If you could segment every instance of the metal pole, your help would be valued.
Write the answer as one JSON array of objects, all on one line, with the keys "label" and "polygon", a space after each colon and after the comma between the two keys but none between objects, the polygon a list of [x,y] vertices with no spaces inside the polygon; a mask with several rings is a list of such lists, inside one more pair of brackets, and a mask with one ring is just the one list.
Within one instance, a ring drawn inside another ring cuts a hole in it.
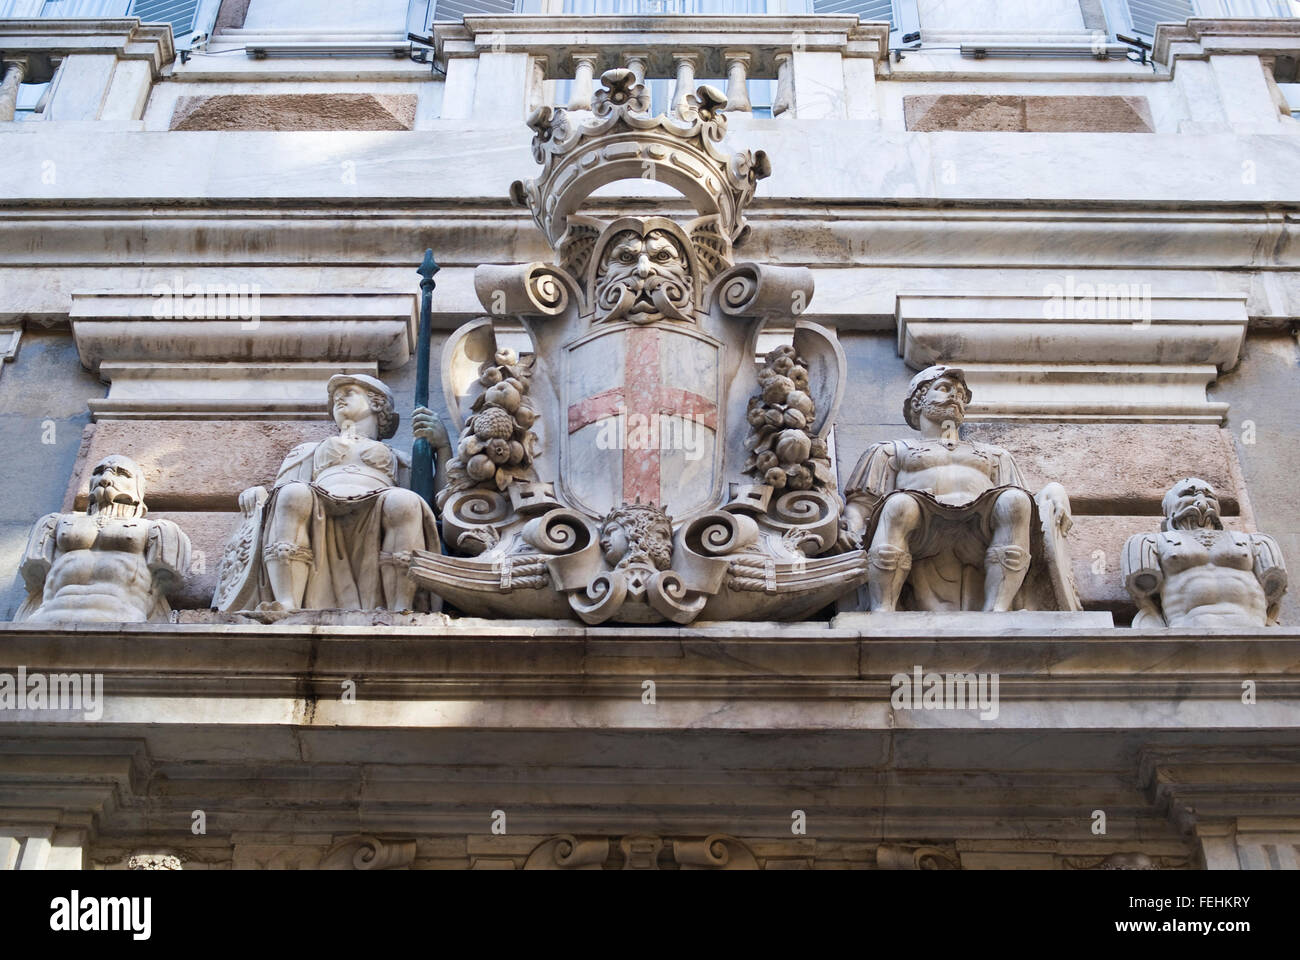
[{"label": "metal pole", "polygon": [[[417,271],[420,275],[421,303],[417,343],[417,376],[415,390],[415,406],[428,408],[429,402],[431,319],[431,295],[436,285],[433,278],[440,268],[434,259],[431,249],[427,249],[422,263]],[[433,507],[434,489],[433,453],[429,441],[417,437],[413,442],[411,472],[411,488]]]}]

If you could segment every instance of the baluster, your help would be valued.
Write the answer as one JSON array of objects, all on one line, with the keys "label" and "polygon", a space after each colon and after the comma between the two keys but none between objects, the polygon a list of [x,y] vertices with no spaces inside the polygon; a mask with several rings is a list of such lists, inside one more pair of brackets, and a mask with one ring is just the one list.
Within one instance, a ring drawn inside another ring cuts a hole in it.
[{"label": "baluster", "polygon": [[631,70],[637,78],[637,82],[644,84],[648,67],[648,55],[640,53],[634,53],[630,52],[624,54],[627,69]]},{"label": "baluster", "polygon": [[777,66],[777,86],[772,108],[772,116],[776,117],[793,109],[794,103],[792,52],[779,52],[774,55],[774,61]]},{"label": "baluster", "polygon": [[15,119],[17,97],[21,83],[26,75],[27,65],[25,60],[3,61],[3,79],[0,83],[0,121],[11,121]]},{"label": "baluster", "polygon": [[530,67],[531,75],[527,101],[527,109],[530,113],[546,102],[545,91],[547,69],[549,58],[544,56],[531,56],[530,61]]},{"label": "baluster", "polygon": [[572,54],[572,58],[575,63],[575,75],[570,100],[568,106],[570,110],[590,110],[594,89],[594,77],[599,58],[598,52],[577,52]]},{"label": "baluster", "polygon": [[749,113],[753,111],[747,88],[748,71],[751,60],[750,54],[739,51],[724,51],[724,59],[727,66],[728,78],[726,94],[728,102],[727,112]]},{"label": "baluster", "polygon": [[676,79],[671,110],[681,118],[688,119],[689,106],[686,98],[694,92],[696,75],[701,58],[699,53],[691,52],[673,52],[672,57],[676,65]]}]

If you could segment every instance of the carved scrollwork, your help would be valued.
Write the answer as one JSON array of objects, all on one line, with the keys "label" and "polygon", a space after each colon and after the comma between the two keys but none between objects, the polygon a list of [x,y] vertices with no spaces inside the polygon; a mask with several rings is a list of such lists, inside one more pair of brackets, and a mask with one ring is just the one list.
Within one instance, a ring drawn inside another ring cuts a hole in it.
[{"label": "carved scrollwork", "polygon": [[416,853],[416,840],[385,841],[371,835],[359,835],[338,841],[327,851],[320,861],[319,870],[377,870],[410,868]]},{"label": "carved scrollwork", "polygon": [[689,549],[704,556],[719,557],[738,552],[752,545],[757,540],[759,531],[756,523],[749,517],[723,511],[715,511],[698,517],[685,528],[683,541]]},{"label": "carved scrollwork", "polygon": [[579,552],[594,541],[594,532],[589,522],[581,515],[571,510],[561,508],[552,510],[528,522],[521,534],[523,540],[543,553],[555,555]]}]

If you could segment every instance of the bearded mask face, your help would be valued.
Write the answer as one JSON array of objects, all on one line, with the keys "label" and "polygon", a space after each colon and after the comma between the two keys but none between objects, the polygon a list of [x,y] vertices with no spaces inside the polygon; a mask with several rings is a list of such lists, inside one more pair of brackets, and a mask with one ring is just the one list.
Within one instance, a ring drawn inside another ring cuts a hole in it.
[{"label": "bearded mask face", "polygon": [[88,512],[92,514],[114,508],[143,516],[144,479],[142,470],[134,461],[124,456],[115,455],[106,458],[95,466],[90,476]]},{"label": "bearded mask face", "polygon": [[1162,504],[1165,512],[1165,528],[1170,530],[1223,529],[1217,496],[1213,488],[1208,482],[1194,478],[1188,478],[1175,485],[1166,495]]},{"label": "bearded mask face", "polygon": [[595,286],[595,304],[596,320],[604,322],[626,320],[640,324],[669,319],[689,321],[692,304],[692,280],[686,256],[677,239],[665,230],[652,230],[644,236],[628,229],[615,234],[606,247],[598,267]]}]

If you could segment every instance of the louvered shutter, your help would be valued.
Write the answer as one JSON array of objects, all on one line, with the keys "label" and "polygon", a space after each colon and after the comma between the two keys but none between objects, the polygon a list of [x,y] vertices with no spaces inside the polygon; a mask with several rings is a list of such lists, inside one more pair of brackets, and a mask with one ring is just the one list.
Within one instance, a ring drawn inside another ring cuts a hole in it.
[{"label": "louvered shutter", "polygon": [[893,0],[814,0],[813,9],[816,14],[832,15],[857,14],[862,21],[882,21],[894,23]]},{"label": "louvered shutter", "polygon": [[515,0],[436,0],[432,21],[437,22],[460,22],[465,15],[508,14],[515,12]]},{"label": "louvered shutter", "polygon": [[1162,22],[1174,22],[1181,23],[1196,15],[1191,0],[1129,0],[1130,16],[1134,30],[1147,36],[1154,34],[1156,24]]},{"label": "louvered shutter", "polygon": [[189,49],[193,36],[211,33],[220,3],[215,0],[132,0],[129,16],[138,17],[142,23],[167,23],[171,25],[176,50]]}]

